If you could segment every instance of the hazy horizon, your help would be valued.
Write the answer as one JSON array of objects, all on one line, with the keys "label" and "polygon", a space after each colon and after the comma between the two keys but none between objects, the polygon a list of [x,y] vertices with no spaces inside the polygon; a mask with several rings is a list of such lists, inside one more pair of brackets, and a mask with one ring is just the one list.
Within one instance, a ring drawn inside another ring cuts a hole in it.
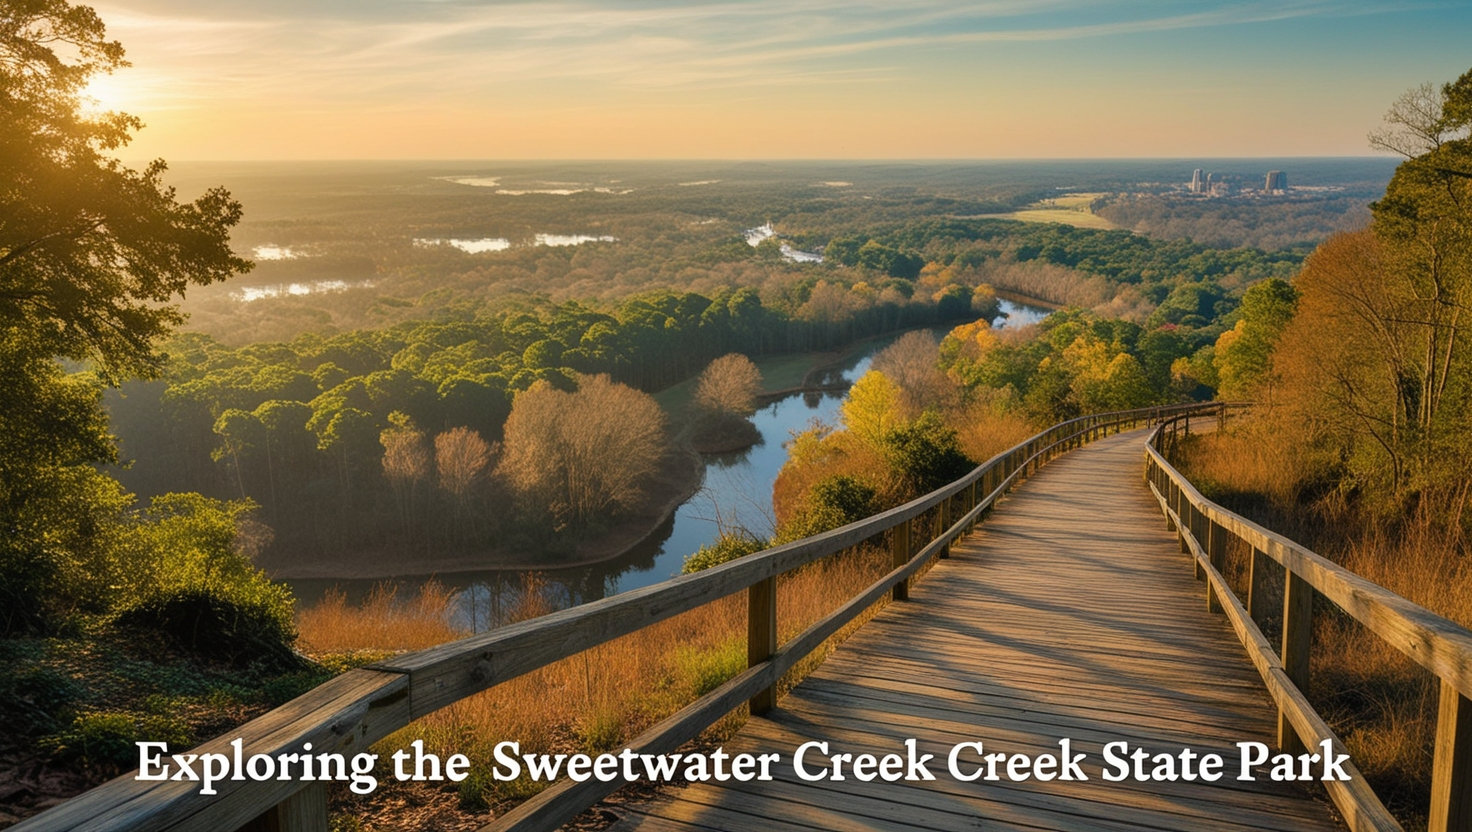
[{"label": "hazy horizon", "polygon": [[820,0],[655,3],[650,0],[561,0],[547,3],[266,1],[247,5],[211,0],[104,0],[96,9],[134,65],[92,85],[100,106],[133,113],[148,124],[125,155],[195,160],[988,160],[1359,157],[1391,101],[1411,86],[1454,79],[1466,71],[1472,9],[1460,3],[1344,0],[1138,2],[921,0],[905,6]]}]

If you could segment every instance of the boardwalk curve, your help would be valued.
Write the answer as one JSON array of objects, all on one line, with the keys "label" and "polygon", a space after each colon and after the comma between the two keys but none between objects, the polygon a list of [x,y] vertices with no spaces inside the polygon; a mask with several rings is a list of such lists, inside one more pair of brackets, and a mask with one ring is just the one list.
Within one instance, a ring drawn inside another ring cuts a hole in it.
[{"label": "boardwalk curve", "polygon": [[[911,590],[912,602],[889,605],[765,716],[752,718],[727,751],[789,753],[807,740],[828,741],[833,752],[890,754],[913,736],[923,753],[937,753],[940,773],[934,782],[802,782],[786,764],[773,769],[777,782],[690,786],[633,810],[620,829],[742,829],[799,828],[845,830],[981,829],[1054,830],[1313,830],[1338,828],[1327,805],[1299,786],[1258,781],[1111,783],[1097,778],[1104,743],[1123,740],[1157,753],[1185,747],[1235,760],[1235,742],[1254,740],[1273,747],[1276,710],[1226,620],[1208,612],[1191,566],[1142,481],[1144,430],[1098,440],[1051,463],[1003,501],[994,515]],[[1072,738],[1075,752],[1087,753],[1090,782],[958,782],[943,773],[945,751],[960,741],[982,740],[988,752],[1055,753],[1061,737]]]}]

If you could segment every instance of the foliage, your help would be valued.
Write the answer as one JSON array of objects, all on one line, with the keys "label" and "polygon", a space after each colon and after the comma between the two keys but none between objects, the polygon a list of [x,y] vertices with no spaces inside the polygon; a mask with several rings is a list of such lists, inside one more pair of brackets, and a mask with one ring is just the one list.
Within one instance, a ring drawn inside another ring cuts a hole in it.
[{"label": "foliage", "polygon": [[[624,385],[650,391],[687,377],[713,360],[737,369],[755,355],[828,346],[894,328],[936,321],[943,280],[926,278],[927,293],[912,298],[892,288],[877,292],[868,283],[798,282],[768,296],[751,288],[639,293],[610,304],[556,303],[532,295],[459,311],[452,316],[330,336],[303,335],[287,343],[258,343],[233,350],[197,333],[173,339],[166,385],[130,385],[109,401],[115,429],[132,466],[120,475],[144,495],[185,487],[218,496],[247,496],[262,505],[262,516],[276,531],[273,553],[381,548],[399,552],[492,545],[516,518],[497,497],[509,485],[498,475],[480,477],[474,491],[475,509],[454,494],[418,487],[423,481],[412,474],[432,437],[466,427],[491,444],[502,437],[513,400],[538,382],[570,394],[584,377],[605,374]],[[750,412],[753,374],[748,370],[723,379],[722,406]],[[698,432],[704,446],[725,447],[750,431],[723,420]],[[970,307],[951,312],[970,317]]]},{"label": "foliage", "polygon": [[775,542],[786,542],[822,533],[868,517],[876,511],[876,489],[852,476],[844,475],[832,475],[819,480],[808,490],[804,505],[781,524]]},{"label": "foliage", "polygon": [[721,532],[715,541],[701,546],[697,551],[686,558],[682,566],[681,574],[688,574],[704,570],[761,550],[769,546],[768,542],[744,530],[734,530]]},{"label": "foliage", "polygon": [[1068,309],[1045,318],[1034,337],[1010,336],[1005,340],[988,328],[977,325],[957,327],[940,345],[940,367],[974,399],[982,391],[998,391],[1018,402],[1035,423],[1049,424],[1086,413],[1139,407],[1176,400],[1194,390],[1184,387],[1173,372],[1174,362],[1190,356],[1205,334],[1186,334],[1181,327],[1164,323],[1151,331],[1128,321],[1103,319],[1091,313]]},{"label": "foliage", "polygon": [[1269,279],[1251,287],[1244,293],[1237,323],[1218,338],[1214,348],[1215,365],[1219,378],[1219,394],[1230,401],[1250,398],[1257,386],[1265,381],[1269,372],[1271,354],[1282,332],[1293,317],[1299,291],[1284,280]]},{"label": "foliage", "polygon": [[852,385],[842,407],[843,420],[848,431],[860,441],[877,448],[894,428],[900,418],[901,391],[898,385],[886,375],[876,370],[870,370]]},{"label": "foliage", "polygon": [[704,413],[717,417],[729,414],[741,417],[750,416],[755,410],[755,399],[761,388],[761,374],[749,358],[738,353],[731,353],[716,359],[709,364],[698,379],[694,400],[695,406]]},{"label": "foliage", "polygon": [[[0,515],[0,634],[48,629],[77,613],[106,612],[118,598],[117,584],[138,584],[131,571],[140,564],[123,551],[142,526],[126,516],[131,497],[91,466],[117,458],[100,405],[100,384],[159,371],[158,343],[182,318],[172,300],[188,286],[212,283],[250,267],[228,250],[229,230],[241,218],[240,208],[223,189],[211,189],[193,203],[181,203],[162,182],[163,162],[155,162],[140,174],[107,155],[126,143],[140,122],[122,113],[91,114],[81,106],[84,88],[91,79],[125,65],[121,45],[107,40],[102,23],[91,9],[56,0],[36,0],[7,8],[0,20],[0,112],[7,127],[0,135],[0,377]],[[82,363],[89,371],[68,376],[56,362],[59,357]]]},{"label": "foliage", "polygon": [[89,80],[125,65],[121,44],[107,40],[102,22],[92,9],[57,0],[37,0],[10,7],[0,21],[0,112],[7,127],[0,139],[0,192],[5,194],[0,220],[0,323],[8,340],[22,338],[39,353],[93,361],[108,379],[155,370],[158,360],[154,345],[182,319],[170,300],[192,284],[208,284],[250,267],[229,252],[227,231],[240,220],[241,208],[224,190],[212,189],[192,203],[180,203],[162,181],[164,163],[156,161],[141,173],[127,169],[106,154],[127,143],[139,120],[120,113],[89,114],[80,103]]},{"label": "foliage", "polygon": [[[1401,129],[1397,146],[1413,154],[1397,168],[1383,199],[1371,205],[1375,220],[1369,230],[1332,238],[1312,254],[1295,286],[1300,296],[1294,318],[1284,332],[1271,361],[1281,383],[1268,394],[1285,404],[1284,421],[1311,429],[1301,439],[1317,450],[1319,465],[1331,472],[1345,496],[1359,498],[1389,519],[1411,512],[1460,528],[1469,480],[1468,412],[1472,405],[1472,353],[1463,311],[1472,300],[1472,144],[1467,132],[1472,98],[1472,72],[1432,96],[1441,106],[1435,112],[1398,102],[1386,120]],[[1410,95],[1423,104],[1430,100],[1422,89]]]},{"label": "foliage", "polygon": [[[917,497],[951,482],[969,472],[975,465],[961,450],[954,430],[947,426],[936,411],[928,410],[918,418],[896,427],[884,435],[882,442],[884,455],[900,484],[902,499]],[[836,506],[845,506],[857,503],[851,496],[847,502],[838,502]],[[815,493],[814,498],[820,498],[820,493]]]},{"label": "foliage", "polygon": [[67,729],[44,739],[40,745],[59,761],[74,761],[85,766],[121,769],[137,762],[138,741],[167,742],[171,748],[186,748],[193,744],[194,738],[187,725],[176,715],[119,711],[89,711],[78,715]]}]

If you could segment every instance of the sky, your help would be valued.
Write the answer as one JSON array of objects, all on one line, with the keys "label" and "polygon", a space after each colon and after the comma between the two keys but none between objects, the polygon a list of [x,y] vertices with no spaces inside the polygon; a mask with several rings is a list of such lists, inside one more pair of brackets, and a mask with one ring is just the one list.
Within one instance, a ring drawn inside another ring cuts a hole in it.
[{"label": "sky", "polygon": [[147,124],[124,156],[180,160],[387,159],[943,159],[1134,158],[1369,155],[1365,139],[1395,97],[1416,84],[1450,81],[1472,67],[1472,3],[1286,0],[1278,2],[1180,2],[1097,0],[930,0],[838,3],[827,0],[483,2],[438,0],[108,0],[94,6],[133,64],[91,87],[99,106],[131,112]]}]

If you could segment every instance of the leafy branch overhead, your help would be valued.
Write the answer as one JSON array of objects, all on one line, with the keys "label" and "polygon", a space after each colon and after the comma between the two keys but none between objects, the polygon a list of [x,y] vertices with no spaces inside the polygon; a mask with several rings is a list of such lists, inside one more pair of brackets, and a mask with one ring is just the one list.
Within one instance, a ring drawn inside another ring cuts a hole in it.
[{"label": "leafy branch overhead", "polygon": [[173,303],[190,285],[205,285],[249,269],[251,264],[230,253],[228,232],[241,218],[241,206],[222,189],[210,189],[193,202],[181,202],[175,190],[164,183],[165,164],[158,160],[135,172],[107,154],[127,143],[142,122],[127,114],[89,111],[85,92],[89,80],[125,66],[121,44],[107,40],[103,24],[92,10],[56,0],[20,0],[0,5],[0,120],[8,126],[0,135],[0,329],[12,349],[22,340],[33,354],[89,361],[111,382],[132,374],[155,375],[161,358],[154,345],[183,320]]}]

